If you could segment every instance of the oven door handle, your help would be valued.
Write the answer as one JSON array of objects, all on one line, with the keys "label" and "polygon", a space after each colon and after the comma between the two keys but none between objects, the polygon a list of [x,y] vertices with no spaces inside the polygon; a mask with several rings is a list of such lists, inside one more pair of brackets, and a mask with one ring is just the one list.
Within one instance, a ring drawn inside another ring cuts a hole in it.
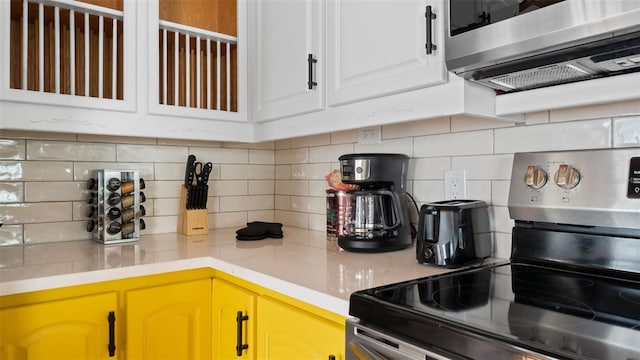
[{"label": "oven door handle", "polygon": [[359,360],[391,360],[386,357],[380,354],[374,350],[366,347],[365,345],[360,343],[355,340],[351,340],[348,345],[351,351],[356,357]]}]

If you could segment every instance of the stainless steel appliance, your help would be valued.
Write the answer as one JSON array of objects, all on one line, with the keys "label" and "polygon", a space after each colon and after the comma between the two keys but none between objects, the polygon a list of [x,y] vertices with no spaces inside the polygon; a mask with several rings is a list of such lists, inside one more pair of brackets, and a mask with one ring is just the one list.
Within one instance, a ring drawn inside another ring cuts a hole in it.
[{"label": "stainless steel appliance", "polygon": [[465,78],[504,92],[509,92],[640,71],[640,0],[449,0],[445,45],[446,63],[449,70]]},{"label": "stainless steel appliance", "polygon": [[488,257],[491,253],[491,235],[487,205],[484,201],[476,200],[446,200],[422,205],[419,215],[418,229],[416,239],[416,258],[419,263],[455,268]]},{"label": "stainless steel appliance", "polygon": [[345,250],[363,252],[378,252],[398,250],[412,245],[411,226],[409,221],[406,185],[408,162],[409,156],[401,154],[383,154],[361,153],[341,155],[339,158],[343,183],[358,185],[360,190],[346,192],[343,212],[338,231],[338,245]]},{"label": "stainless steel appliance", "polygon": [[512,231],[512,253],[509,261],[474,266],[444,274],[356,292],[350,297],[350,318],[347,322],[346,359],[366,359],[366,354],[375,359],[613,359],[640,360],[640,211],[640,148],[628,148],[515,154],[508,203],[511,216],[515,221]]}]

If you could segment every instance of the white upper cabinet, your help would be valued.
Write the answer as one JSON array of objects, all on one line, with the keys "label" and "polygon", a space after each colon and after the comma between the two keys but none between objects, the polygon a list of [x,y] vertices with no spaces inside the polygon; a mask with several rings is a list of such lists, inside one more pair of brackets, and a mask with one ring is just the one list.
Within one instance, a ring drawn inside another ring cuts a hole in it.
[{"label": "white upper cabinet", "polygon": [[[448,80],[444,60],[444,15],[443,0],[408,0],[390,1],[368,0],[327,0],[327,99],[330,106],[353,102],[443,83]],[[435,45],[428,54],[426,46],[429,42]],[[429,8],[434,15],[426,16]]]},{"label": "white upper cabinet", "polygon": [[324,27],[323,2],[316,0],[262,0],[253,2],[252,15],[252,63],[251,67],[255,72],[252,78],[252,90],[254,111],[253,116],[257,122],[316,111],[323,108],[325,83],[324,76],[325,59],[323,52]]},{"label": "white upper cabinet", "polygon": [[161,0],[138,1],[132,0],[17,0],[0,2],[0,78],[7,81],[0,81],[0,129],[8,129],[127,136],[159,137],[208,140],[253,141],[253,132],[248,122],[247,69],[247,0],[185,1]]},{"label": "white upper cabinet", "polygon": [[58,105],[81,108],[105,109],[130,112],[135,111],[136,99],[135,73],[136,15],[137,5],[131,0],[85,2],[53,0],[44,1],[34,0],[0,1],[0,41],[2,52],[0,59],[0,100],[22,103]]}]

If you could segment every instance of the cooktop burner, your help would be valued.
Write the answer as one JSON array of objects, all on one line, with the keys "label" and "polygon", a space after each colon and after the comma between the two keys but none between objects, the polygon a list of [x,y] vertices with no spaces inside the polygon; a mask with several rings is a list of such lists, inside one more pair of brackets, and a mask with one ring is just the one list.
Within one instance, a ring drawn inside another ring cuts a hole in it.
[{"label": "cooktop burner", "polygon": [[531,264],[503,263],[362,291],[352,296],[350,313],[354,316],[414,340],[430,342],[431,332],[421,328],[421,317],[434,319],[446,326],[472,329],[501,340],[565,358],[607,358],[638,359],[640,355],[637,349],[640,338],[640,282],[550,268]]}]

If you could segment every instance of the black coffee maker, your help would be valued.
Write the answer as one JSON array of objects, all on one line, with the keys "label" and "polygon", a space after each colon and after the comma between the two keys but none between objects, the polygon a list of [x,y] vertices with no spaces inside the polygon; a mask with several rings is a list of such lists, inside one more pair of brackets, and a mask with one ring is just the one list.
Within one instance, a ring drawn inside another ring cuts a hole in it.
[{"label": "black coffee maker", "polygon": [[338,245],[345,250],[357,252],[381,252],[397,250],[405,248],[412,244],[412,238],[407,205],[406,183],[409,156],[401,154],[388,154],[361,153],[343,155],[339,157],[342,179],[344,183],[358,185],[360,190],[347,191],[341,205],[342,226],[338,230]]}]

